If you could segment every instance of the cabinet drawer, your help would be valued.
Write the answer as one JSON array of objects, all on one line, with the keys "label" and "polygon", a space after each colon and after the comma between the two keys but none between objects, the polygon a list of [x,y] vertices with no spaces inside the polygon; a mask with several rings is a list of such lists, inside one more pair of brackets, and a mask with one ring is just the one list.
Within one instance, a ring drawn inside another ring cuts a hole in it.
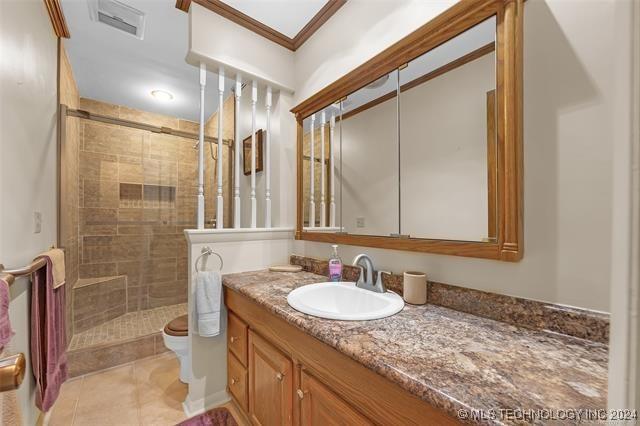
[{"label": "cabinet drawer", "polygon": [[247,375],[247,371],[240,363],[231,352],[228,352],[228,385],[229,391],[237,401],[244,411],[248,411]]},{"label": "cabinet drawer", "polygon": [[242,365],[246,367],[247,365],[247,352],[248,328],[247,324],[231,312],[228,313],[228,329],[227,338],[228,350],[235,355]]}]

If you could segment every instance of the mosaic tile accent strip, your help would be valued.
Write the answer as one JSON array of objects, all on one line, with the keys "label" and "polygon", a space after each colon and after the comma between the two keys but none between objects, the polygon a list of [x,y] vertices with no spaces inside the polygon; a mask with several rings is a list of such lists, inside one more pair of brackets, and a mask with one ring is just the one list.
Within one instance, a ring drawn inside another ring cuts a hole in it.
[{"label": "mosaic tile accent strip", "polygon": [[[609,340],[609,314],[601,312],[492,293],[441,283],[428,281],[427,303],[444,307],[486,318],[531,329],[554,332],[606,344]],[[302,266],[305,271],[324,276],[328,276],[328,261],[295,255],[290,255],[290,263]],[[391,276],[385,276],[384,281],[387,288],[402,295],[403,276],[395,274]],[[343,265],[343,280],[356,281],[359,271],[351,265]]]},{"label": "mosaic tile accent strip", "polygon": [[187,313],[187,305],[183,303],[128,313],[80,333],[74,335],[69,346],[68,350],[72,351],[98,345],[115,343],[160,332],[168,321]]}]

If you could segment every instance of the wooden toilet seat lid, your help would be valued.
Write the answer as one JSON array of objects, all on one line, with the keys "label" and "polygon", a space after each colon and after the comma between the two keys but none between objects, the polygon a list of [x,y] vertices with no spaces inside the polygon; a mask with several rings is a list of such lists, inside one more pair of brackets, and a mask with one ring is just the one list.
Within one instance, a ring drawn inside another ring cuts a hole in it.
[{"label": "wooden toilet seat lid", "polygon": [[188,336],[188,315],[182,315],[172,320],[166,324],[164,328],[164,332],[168,335],[175,336]]}]

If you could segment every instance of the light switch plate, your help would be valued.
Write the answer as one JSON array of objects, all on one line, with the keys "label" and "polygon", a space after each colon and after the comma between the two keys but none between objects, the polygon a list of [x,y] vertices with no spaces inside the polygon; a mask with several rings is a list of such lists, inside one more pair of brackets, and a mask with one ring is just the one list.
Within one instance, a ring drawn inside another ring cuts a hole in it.
[{"label": "light switch plate", "polygon": [[363,217],[357,217],[356,220],[356,227],[359,228],[364,228],[365,226],[365,218]]},{"label": "light switch plate", "polygon": [[41,233],[42,229],[42,213],[40,212],[34,212],[34,233]]}]

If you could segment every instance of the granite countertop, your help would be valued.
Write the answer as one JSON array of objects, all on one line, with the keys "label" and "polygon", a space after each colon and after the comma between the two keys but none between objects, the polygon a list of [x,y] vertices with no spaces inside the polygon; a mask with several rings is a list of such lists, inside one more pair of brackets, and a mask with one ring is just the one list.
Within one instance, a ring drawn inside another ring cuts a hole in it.
[{"label": "granite countertop", "polygon": [[[286,297],[291,290],[309,283],[328,281],[326,277],[307,272],[287,273],[257,271],[225,275],[222,282],[226,287],[242,294],[297,327],[381,375],[434,406],[457,418],[459,410],[519,410],[606,409],[608,346],[604,344],[548,332],[531,330],[433,305],[414,306],[407,304],[401,312],[391,317],[368,321],[341,321],[321,319],[298,312],[287,304]],[[503,424],[522,423],[515,418],[500,416],[495,420],[488,417],[472,423]]]}]

